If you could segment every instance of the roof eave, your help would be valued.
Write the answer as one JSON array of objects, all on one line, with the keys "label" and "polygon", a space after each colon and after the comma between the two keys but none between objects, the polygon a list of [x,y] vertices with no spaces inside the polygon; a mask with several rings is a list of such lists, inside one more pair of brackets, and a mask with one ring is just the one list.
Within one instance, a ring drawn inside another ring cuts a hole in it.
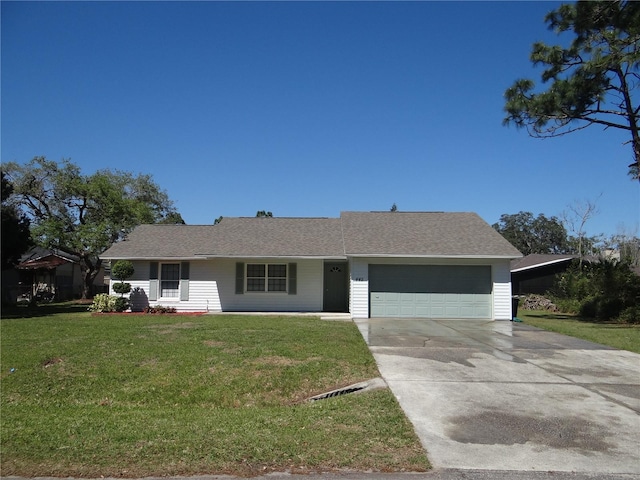
[{"label": "roof eave", "polygon": [[153,261],[197,260],[224,259],[249,259],[253,258],[258,259],[313,259],[336,260],[345,260],[348,258],[344,255],[241,255],[225,255],[203,254],[198,254],[190,256],[177,256],[173,257],[165,256],[124,256],[120,255],[114,256],[100,256],[100,259],[109,260]]},{"label": "roof eave", "polygon": [[458,254],[376,254],[359,253],[357,254],[348,253],[347,257],[361,258],[365,257],[376,258],[421,258],[448,259],[452,258],[461,259],[494,259],[509,260],[522,257],[522,255],[486,255]]},{"label": "roof eave", "polygon": [[138,256],[140,255],[132,256],[115,255],[103,256],[102,255],[98,257],[104,260],[120,260],[141,261],[145,261],[149,260],[160,261],[194,260],[202,259],[201,257],[195,256]]},{"label": "roof eave", "polygon": [[253,258],[258,259],[307,259],[346,260],[346,255],[262,255],[248,254],[246,255],[242,254],[226,255],[204,254],[197,257],[200,259],[249,259]]},{"label": "roof eave", "polygon": [[551,265],[564,262],[569,262],[575,259],[575,256],[570,258],[563,258],[535,264],[511,270],[512,273],[516,273],[522,271],[535,269],[544,267],[545,266]]}]

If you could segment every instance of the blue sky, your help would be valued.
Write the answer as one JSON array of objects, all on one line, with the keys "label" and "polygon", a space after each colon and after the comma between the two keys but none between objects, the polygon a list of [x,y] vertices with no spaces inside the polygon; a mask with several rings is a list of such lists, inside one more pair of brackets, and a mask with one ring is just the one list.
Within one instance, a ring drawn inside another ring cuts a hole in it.
[{"label": "blue sky", "polygon": [[404,211],[475,211],[490,224],[521,210],[556,217],[573,204],[595,201],[600,213],[586,224],[588,234],[640,233],[640,186],[626,175],[633,156],[624,133],[591,128],[562,138],[538,140],[513,127],[502,127],[504,92],[518,77],[538,78],[528,59],[533,41],[558,42],[557,37],[546,29],[543,16],[559,4],[548,2],[1,2],[2,160],[23,163],[40,154],[52,160],[71,159],[86,175],[104,167],[151,175],[165,189],[188,224],[210,224],[219,216],[254,216],[257,210],[271,210],[275,216],[337,216],[344,210],[389,210],[394,203]]}]

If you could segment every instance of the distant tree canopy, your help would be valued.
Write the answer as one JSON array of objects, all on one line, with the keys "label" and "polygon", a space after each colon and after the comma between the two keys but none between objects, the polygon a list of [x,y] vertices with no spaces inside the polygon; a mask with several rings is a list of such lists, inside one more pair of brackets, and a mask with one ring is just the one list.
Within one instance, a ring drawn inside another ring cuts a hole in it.
[{"label": "distant tree canopy", "polygon": [[186,224],[181,215],[179,212],[169,212],[163,219],[156,223],[163,224]]},{"label": "distant tree canopy", "polygon": [[260,210],[262,211],[257,211],[256,216],[257,217],[266,217],[270,218],[274,216],[273,215],[271,211],[270,211]]},{"label": "distant tree canopy", "polygon": [[541,214],[536,217],[531,212],[520,212],[516,214],[505,214],[501,215],[499,222],[492,225],[496,230],[524,255],[535,254],[553,254],[570,253],[571,248],[568,239],[566,230],[560,221],[555,217],[548,218]]},{"label": "distant tree canopy", "polygon": [[13,162],[2,165],[13,185],[12,201],[30,221],[32,236],[37,244],[46,247],[60,248],[80,256],[84,282],[83,295],[84,299],[91,294],[91,286],[101,267],[99,255],[115,242],[122,239],[137,225],[145,223],[175,222],[182,219],[175,209],[167,194],[152,179],[150,175],[134,175],[129,172],[102,170],[90,175],[83,175],[78,166],[66,159],[59,163],[37,156],[23,166]]},{"label": "distant tree canopy", "polygon": [[1,173],[1,198],[2,202],[1,211],[1,261],[3,270],[14,266],[18,261],[21,255],[29,249],[32,244],[29,219],[19,211],[18,207],[10,202],[14,190],[13,186],[7,179],[4,170]]},{"label": "distant tree canopy", "polygon": [[569,46],[549,45],[540,42],[534,43],[530,59],[535,67],[543,66],[541,81],[548,84],[547,91],[536,92],[534,81],[527,79],[518,79],[505,93],[505,110],[507,115],[503,123],[527,129],[531,136],[542,138],[559,136],[596,125],[628,132],[634,160],[629,166],[629,174],[635,179],[640,179],[640,163],[639,100],[637,96],[640,84],[640,1],[579,1],[574,4],[565,4],[548,14],[545,19],[549,29],[559,34],[570,31],[575,35]]}]

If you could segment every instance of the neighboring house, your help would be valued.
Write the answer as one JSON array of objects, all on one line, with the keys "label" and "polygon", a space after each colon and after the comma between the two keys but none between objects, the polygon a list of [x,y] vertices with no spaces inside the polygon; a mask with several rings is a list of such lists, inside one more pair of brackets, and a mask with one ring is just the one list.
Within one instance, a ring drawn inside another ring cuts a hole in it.
[{"label": "neighboring house", "polygon": [[198,226],[184,225],[140,225],[123,241],[115,244],[101,256],[108,260],[128,259],[134,263],[135,275],[128,280],[134,290],[131,295],[132,309],[139,310],[150,304],[172,306],[179,311],[349,312],[352,318],[397,317],[511,319],[511,293],[510,260],[522,256],[517,250],[475,213],[410,212],[343,212],[339,218],[225,218],[217,225]]},{"label": "neighboring house", "polygon": [[531,254],[522,258],[512,260],[511,265],[511,278],[513,295],[537,294],[544,295],[553,285],[555,277],[558,273],[565,272],[574,259],[578,259],[578,255],[562,254]]},{"label": "neighboring house", "polygon": [[[77,298],[81,295],[83,284],[79,256],[56,249],[47,249],[40,247],[33,247],[22,256],[14,269],[2,271],[2,289],[3,301],[14,303],[19,299],[30,300],[34,298],[62,301]],[[103,276],[97,276],[94,288],[98,291],[102,290]]]}]

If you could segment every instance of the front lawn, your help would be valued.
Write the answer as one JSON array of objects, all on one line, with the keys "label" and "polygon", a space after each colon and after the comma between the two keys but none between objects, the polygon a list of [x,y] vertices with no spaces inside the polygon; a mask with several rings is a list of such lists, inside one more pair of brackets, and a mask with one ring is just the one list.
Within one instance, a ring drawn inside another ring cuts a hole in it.
[{"label": "front lawn", "polygon": [[541,311],[520,310],[517,316],[525,323],[539,328],[575,337],[620,349],[640,353],[640,325],[631,325],[615,323],[592,322],[580,319],[572,315]]},{"label": "front lawn", "polygon": [[310,396],[378,376],[376,365],[354,323],[330,322],[308,317],[200,316],[162,315],[95,315],[87,313],[56,313],[50,307],[44,316],[25,318],[5,318],[0,322],[1,344],[0,386],[2,415],[0,429],[2,476],[129,477],[211,474],[255,475],[275,471],[309,472],[342,469],[385,471],[424,471],[430,467],[415,433],[389,390],[351,394],[312,403],[305,401]]}]

